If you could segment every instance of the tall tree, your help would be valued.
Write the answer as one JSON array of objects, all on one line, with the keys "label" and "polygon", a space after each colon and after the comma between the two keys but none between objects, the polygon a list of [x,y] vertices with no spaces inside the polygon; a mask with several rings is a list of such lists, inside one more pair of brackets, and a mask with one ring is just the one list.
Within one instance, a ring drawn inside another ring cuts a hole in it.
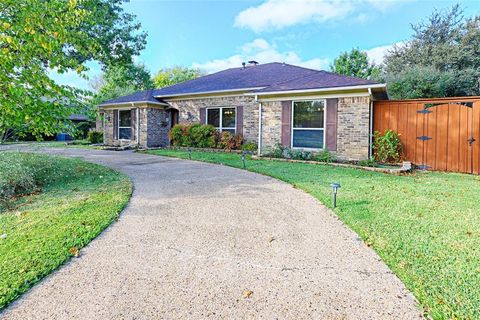
[{"label": "tall tree", "polygon": [[[397,45],[387,53],[384,63],[384,72],[383,76],[388,85],[390,95],[395,98],[437,97],[471,95],[480,95],[480,16],[465,19],[460,5],[455,5],[449,11],[435,11],[424,21],[416,25],[412,25],[413,33],[412,39],[401,45]],[[437,79],[436,89],[431,91],[433,79]],[[411,90],[404,89],[409,86]]]},{"label": "tall tree", "polygon": [[349,52],[344,52],[336,58],[331,66],[332,71],[339,74],[367,79],[377,76],[380,72],[379,68],[373,64],[369,62],[367,53],[359,50],[359,49],[354,48]]},{"label": "tall tree", "polygon": [[176,66],[171,68],[164,68],[158,71],[156,75],[153,78],[156,87],[160,88],[172,85],[178,83],[194,79],[206,74],[198,69],[179,66]]},{"label": "tall tree", "polygon": [[149,72],[143,64],[137,64],[130,63],[128,64],[113,66],[109,66],[101,76],[93,81],[91,84],[96,93],[92,102],[93,105],[97,105],[107,100],[135,92],[154,88],[154,84],[152,80]]},{"label": "tall tree", "polygon": [[140,25],[131,14],[125,13],[122,7],[124,0],[56,0],[42,1],[20,0],[1,0],[0,5],[0,131],[1,139],[5,139],[5,133],[14,129],[20,134],[26,127],[34,135],[39,137],[43,134],[53,134],[68,127],[67,117],[74,107],[78,106],[84,93],[70,86],[58,84],[49,77],[50,72],[55,71],[61,74],[68,72],[75,72],[82,77],[86,77],[86,61],[97,60],[102,66],[130,63],[133,55],[137,55],[144,48],[146,41],[146,34],[140,31]]}]

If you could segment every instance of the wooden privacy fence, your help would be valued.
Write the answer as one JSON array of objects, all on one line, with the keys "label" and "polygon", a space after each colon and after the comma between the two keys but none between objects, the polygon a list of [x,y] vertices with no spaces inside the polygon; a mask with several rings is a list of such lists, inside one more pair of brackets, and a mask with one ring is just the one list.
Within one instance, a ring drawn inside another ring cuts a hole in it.
[{"label": "wooden privacy fence", "polygon": [[480,97],[460,97],[458,98],[445,98],[418,100],[387,100],[374,102],[373,125],[373,130],[383,132],[388,129],[394,130],[400,134],[400,138],[404,146],[404,153],[405,159],[410,161],[422,169],[480,174]]}]

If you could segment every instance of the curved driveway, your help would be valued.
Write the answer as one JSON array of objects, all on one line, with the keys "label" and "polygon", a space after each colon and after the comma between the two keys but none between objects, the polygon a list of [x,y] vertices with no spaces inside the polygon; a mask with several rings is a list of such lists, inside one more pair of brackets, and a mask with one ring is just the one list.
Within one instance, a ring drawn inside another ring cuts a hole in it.
[{"label": "curved driveway", "polygon": [[135,189],[130,202],[118,221],[81,252],[81,256],[71,261],[37,285],[0,315],[2,319],[235,319],[411,319],[419,317],[416,301],[394,274],[387,268],[377,255],[327,209],[312,197],[278,180],[229,167],[127,152],[113,152],[82,149],[49,150],[67,156],[80,157],[118,169],[133,178]]}]

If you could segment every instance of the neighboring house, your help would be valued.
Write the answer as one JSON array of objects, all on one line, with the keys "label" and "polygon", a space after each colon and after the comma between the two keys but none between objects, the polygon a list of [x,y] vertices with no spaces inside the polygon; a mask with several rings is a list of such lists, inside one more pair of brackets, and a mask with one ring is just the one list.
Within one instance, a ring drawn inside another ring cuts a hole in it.
[{"label": "neighboring house", "polygon": [[259,145],[259,151],[278,143],[288,147],[312,150],[326,149],[334,153],[340,158],[352,160],[365,159],[369,157],[371,137],[372,100],[386,97],[386,86],[372,81],[280,63],[269,63],[229,69],[161,89],[149,90],[110,100],[100,105],[100,113],[104,115],[104,125],[97,129],[104,130],[105,143],[109,145],[126,145],[131,144],[147,147],[169,146],[168,132],[175,123],[205,123],[214,125],[219,131],[227,131],[243,135],[246,141],[253,141]]}]

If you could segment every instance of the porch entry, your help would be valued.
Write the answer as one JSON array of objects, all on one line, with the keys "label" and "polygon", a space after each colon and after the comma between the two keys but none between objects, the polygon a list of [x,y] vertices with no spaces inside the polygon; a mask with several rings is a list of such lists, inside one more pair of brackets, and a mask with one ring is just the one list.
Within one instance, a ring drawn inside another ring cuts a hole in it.
[{"label": "porch entry", "polygon": [[374,131],[383,132],[388,129],[398,132],[401,140],[404,145],[404,153],[405,159],[411,161],[421,169],[480,174],[480,97],[462,97],[458,98],[446,99],[387,101],[374,101]]}]

